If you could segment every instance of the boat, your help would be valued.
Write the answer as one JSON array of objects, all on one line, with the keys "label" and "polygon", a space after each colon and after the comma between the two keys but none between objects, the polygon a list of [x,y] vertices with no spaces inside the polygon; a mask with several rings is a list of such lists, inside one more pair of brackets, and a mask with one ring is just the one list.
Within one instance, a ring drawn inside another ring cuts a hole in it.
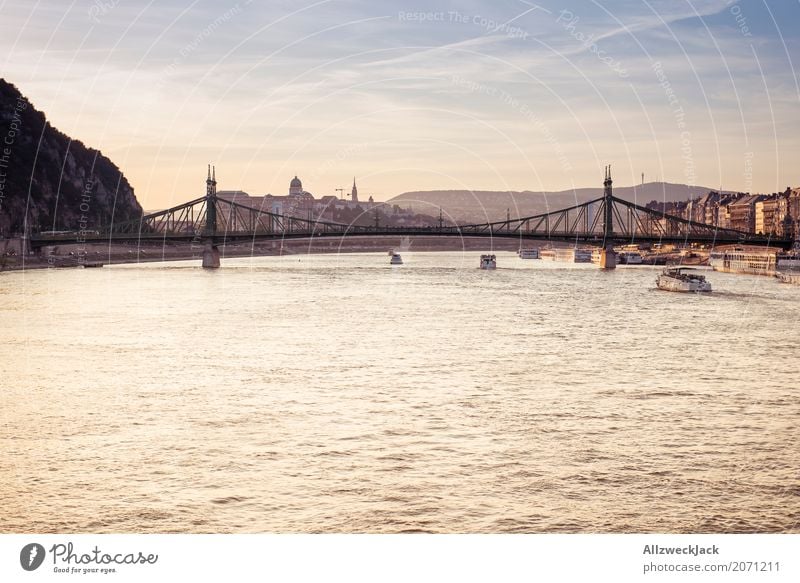
[{"label": "boat", "polygon": [[486,255],[481,255],[480,260],[480,269],[496,269],[496,256],[493,254],[484,254]]},{"label": "boat", "polygon": [[681,292],[712,292],[711,284],[706,280],[705,276],[693,273],[693,268],[681,267],[668,267],[657,277],[656,282],[658,288],[663,290]]},{"label": "boat", "polygon": [[539,259],[540,257],[538,248],[522,248],[518,250],[518,256],[522,259]]},{"label": "boat", "polygon": [[592,263],[592,249],[570,248],[549,248],[543,249],[540,253],[541,258],[548,260],[572,263]]},{"label": "boat", "polygon": [[391,265],[402,265],[403,261],[401,255],[397,253],[392,252],[390,262]]},{"label": "boat", "polygon": [[800,271],[796,272],[778,272],[774,275],[781,283],[785,283],[789,284],[800,285]]},{"label": "boat", "polygon": [[782,253],[778,253],[776,257],[776,268],[779,273],[792,272],[800,272],[800,248],[796,243],[789,252]]},{"label": "boat", "polygon": [[762,275],[775,275],[777,268],[777,251],[749,251],[737,246],[737,248],[721,251],[712,251],[709,256],[709,263],[715,271],[734,273]]},{"label": "boat", "polygon": [[551,248],[547,248],[540,251],[540,258],[547,260],[555,261],[556,259],[555,249]]},{"label": "boat", "polygon": [[624,265],[640,265],[644,262],[642,256],[639,252],[633,251],[624,251],[619,253],[617,257],[617,263]]}]

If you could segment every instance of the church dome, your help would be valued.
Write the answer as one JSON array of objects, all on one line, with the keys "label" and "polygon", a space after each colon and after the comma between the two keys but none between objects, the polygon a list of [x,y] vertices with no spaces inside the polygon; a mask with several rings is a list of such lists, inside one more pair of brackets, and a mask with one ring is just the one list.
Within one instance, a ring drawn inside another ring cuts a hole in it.
[{"label": "church dome", "polygon": [[296,176],[291,180],[290,184],[290,188],[302,188],[302,184],[298,177]]}]

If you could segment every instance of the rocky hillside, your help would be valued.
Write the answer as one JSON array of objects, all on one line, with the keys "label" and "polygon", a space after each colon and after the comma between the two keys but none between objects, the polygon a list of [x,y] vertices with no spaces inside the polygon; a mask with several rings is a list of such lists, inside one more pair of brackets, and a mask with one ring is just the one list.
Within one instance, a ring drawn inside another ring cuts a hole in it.
[{"label": "rocky hillside", "polygon": [[28,221],[33,230],[56,230],[97,229],[112,222],[126,221],[141,216],[142,210],[130,185],[117,166],[99,152],[65,135],[49,125],[43,113],[36,110],[13,85],[0,78],[0,235],[7,236],[22,232],[27,207]]}]

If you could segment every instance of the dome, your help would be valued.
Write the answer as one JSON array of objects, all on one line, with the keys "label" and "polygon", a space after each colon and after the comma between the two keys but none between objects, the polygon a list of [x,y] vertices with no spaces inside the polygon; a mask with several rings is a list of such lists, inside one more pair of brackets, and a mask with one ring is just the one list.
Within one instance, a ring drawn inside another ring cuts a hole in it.
[{"label": "dome", "polygon": [[290,187],[296,188],[300,188],[302,187],[302,183],[301,182],[297,176],[295,176],[290,183]]}]

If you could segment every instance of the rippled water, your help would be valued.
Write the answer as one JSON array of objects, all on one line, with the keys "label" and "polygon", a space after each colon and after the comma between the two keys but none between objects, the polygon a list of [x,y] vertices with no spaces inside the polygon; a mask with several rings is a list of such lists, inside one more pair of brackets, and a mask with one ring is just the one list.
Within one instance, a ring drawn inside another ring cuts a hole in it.
[{"label": "rippled water", "polygon": [[594,267],[522,260],[499,252],[497,272],[477,270],[478,253],[404,253],[405,266],[390,268],[385,253],[225,259],[219,272],[201,270],[195,262],[0,274],[0,336],[3,345],[0,432],[0,532],[685,532],[800,532],[799,287],[780,285],[770,278],[711,273],[714,295],[685,295],[655,290],[653,268],[622,268],[606,273]]}]

